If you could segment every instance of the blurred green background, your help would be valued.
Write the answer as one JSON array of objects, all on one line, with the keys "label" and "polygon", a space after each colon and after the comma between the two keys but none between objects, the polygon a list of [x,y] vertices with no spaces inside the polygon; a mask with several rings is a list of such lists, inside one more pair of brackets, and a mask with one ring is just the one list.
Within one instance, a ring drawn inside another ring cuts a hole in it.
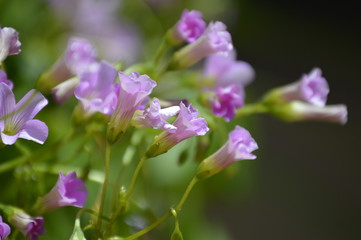
[{"label": "blurred green background", "polygon": [[[139,0],[123,0],[119,8],[118,16],[127,27],[136,28],[135,35],[139,42],[134,51],[138,59],[150,58],[165,30],[176,22],[184,8],[201,10],[207,20],[220,20],[225,22],[232,35],[239,59],[249,62],[256,70],[256,79],[247,89],[247,102],[255,101],[270,88],[289,83],[296,80],[316,66],[321,68],[330,86],[329,104],[345,103],[348,107],[350,121],[344,126],[322,123],[285,123],[268,116],[254,116],[236,120],[239,125],[246,124],[261,148],[256,152],[257,160],[240,162],[230,169],[196,186],[194,193],[186,204],[182,213],[181,222],[185,239],[230,239],[257,240],[270,239],[317,240],[322,239],[335,240],[343,239],[354,240],[361,239],[361,195],[360,156],[359,152],[361,131],[361,109],[358,95],[361,88],[360,74],[361,66],[361,33],[358,9],[352,3],[345,1],[333,4],[320,1],[213,0],[173,1],[150,0],[146,3]],[[22,53],[18,56],[9,57],[6,63],[8,75],[15,83],[15,89],[18,97],[34,87],[37,77],[50,66],[61,54],[71,33],[75,31],[67,19],[62,18],[46,0],[0,0],[0,24],[18,29],[22,45]],[[175,181],[173,174],[162,174],[162,170],[149,165],[149,172],[161,175],[153,181],[163,190],[165,199],[180,195],[173,189],[183,189],[190,174]],[[11,157],[14,153],[1,149],[0,161]],[[62,215],[55,213],[52,218],[66,222]],[[7,185],[6,176],[0,176],[2,186]],[[163,168],[173,168],[171,163]],[[0,191],[0,198],[5,198]]]}]

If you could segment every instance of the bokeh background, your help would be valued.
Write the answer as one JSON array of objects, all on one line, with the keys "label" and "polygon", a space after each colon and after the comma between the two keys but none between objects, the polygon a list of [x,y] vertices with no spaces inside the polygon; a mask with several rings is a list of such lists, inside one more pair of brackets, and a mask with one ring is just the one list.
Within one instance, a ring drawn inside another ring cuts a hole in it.
[{"label": "bokeh background", "polygon": [[[236,120],[238,124],[248,126],[260,146],[256,161],[242,161],[226,171],[197,186],[182,212],[181,221],[185,239],[240,239],[247,240],[280,239],[337,240],[341,239],[356,240],[361,239],[361,188],[360,161],[361,111],[359,98],[361,86],[360,72],[361,68],[361,32],[358,9],[352,3],[345,1],[332,4],[321,1],[243,0],[148,0],[123,0],[108,9],[98,12],[115,12],[115,19],[106,19],[95,11],[89,13],[84,10],[70,11],[77,1],[13,0],[0,0],[0,25],[13,27],[19,31],[23,52],[18,56],[9,58],[6,64],[9,78],[15,81],[17,94],[21,95],[33,87],[38,76],[53,64],[62,52],[70,35],[90,36],[100,47],[109,37],[115,40],[106,43],[115,48],[101,51],[104,57],[114,60],[120,55],[110,56],[114,51],[127,58],[129,64],[137,60],[150,58],[160,39],[162,33],[176,22],[184,8],[201,10],[207,20],[220,20],[226,23],[232,35],[239,59],[249,62],[256,71],[256,79],[247,89],[247,102],[257,101],[268,89],[294,81],[314,67],[320,67],[330,86],[329,104],[345,103],[348,107],[349,121],[345,126],[323,123],[285,123],[268,116],[254,116]],[[175,181],[172,174],[162,174],[153,182],[165,190],[163,194],[173,196],[172,189],[182,189],[185,183],[183,177]],[[154,166],[149,166],[149,173],[162,173],[168,166],[164,164],[164,169],[154,170]],[[0,160],[12,154],[1,150]],[[0,185],[0,197],[1,187],[8,183],[3,179]]]}]

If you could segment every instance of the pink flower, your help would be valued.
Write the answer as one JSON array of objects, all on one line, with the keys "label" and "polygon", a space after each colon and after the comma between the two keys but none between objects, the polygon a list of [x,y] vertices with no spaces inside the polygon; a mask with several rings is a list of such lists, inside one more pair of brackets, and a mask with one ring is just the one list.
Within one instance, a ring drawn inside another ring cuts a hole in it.
[{"label": "pink flower", "polygon": [[0,239],[2,240],[6,239],[9,234],[10,234],[11,230],[9,226],[9,225],[2,221],[2,217],[0,215]]},{"label": "pink flower", "polygon": [[48,102],[43,95],[35,90],[30,91],[16,104],[14,95],[10,88],[5,83],[0,83],[0,100],[1,104],[0,109],[0,123],[1,139],[4,144],[13,145],[18,138],[22,138],[34,141],[42,145],[48,136],[48,128],[44,122],[33,119],[40,110],[47,105]]},{"label": "pink flower", "polygon": [[17,210],[13,216],[11,217],[10,222],[21,232],[28,238],[32,240],[38,240],[38,236],[41,235],[45,234],[44,223],[44,219],[41,217],[32,217],[30,216],[26,213],[20,210]]},{"label": "pink flower", "polygon": [[257,157],[251,153],[255,150],[258,149],[258,145],[247,130],[237,125],[234,130],[229,133],[229,138],[227,142],[216,152],[201,162],[198,168],[196,175],[198,179],[202,179],[207,178],[219,172],[223,169],[227,167],[231,164],[236,161],[243,160],[251,160]]},{"label": "pink flower", "polygon": [[231,121],[234,118],[236,110],[240,108],[244,105],[244,91],[242,87],[240,88],[233,84],[226,87],[218,87],[215,92],[215,96],[212,103],[212,110],[215,115],[220,117],[224,117],[227,122]]},{"label": "pink flower", "polygon": [[18,38],[18,33],[15,29],[7,27],[1,28],[0,26],[0,64],[1,66],[1,62],[5,60],[7,56],[19,54],[21,52],[20,48],[21,44]]},{"label": "pink flower", "polygon": [[7,75],[4,71],[0,70],[0,83],[3,83],[6,84],[12,91],[13,87],[13,82],[7,79]]}]

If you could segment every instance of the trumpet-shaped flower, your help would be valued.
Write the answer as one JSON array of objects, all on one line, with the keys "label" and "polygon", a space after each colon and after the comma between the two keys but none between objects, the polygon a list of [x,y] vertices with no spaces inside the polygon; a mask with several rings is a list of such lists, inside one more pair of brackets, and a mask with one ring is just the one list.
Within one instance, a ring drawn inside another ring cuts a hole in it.
[{"label": "trumpet-shaped flower", "polygon": [[171,133],[174,133],[177,129],[175,126],[167,122],[166,120],[171,117],[177,115],[180,110],[179,106],[173,106],[166,108],[161,109],[160,103],[159,99],[155,98],[154,97],[151,103],[150,102],[150,107],[144,110],[142,114],[135,117],[133,122],[135,126],[146,127],[151,127],[157,129],[162,129]]},{"label": "trumpet-shaped flower", "polygon": [[18,38],[18,33],[15,29],[8,27],[1,28],[0,26],[0,63],[5,60],[7,56],[19,54],[21,52],[20,48],[21,44]]},{"label": "trumpet-shaped flower", "polygon": [[176,69],[183,69],[188,67],[194,64],[205,57],[215,53],[219,53],[228,55],[233,49],[232,39],[230,33],[226,30],[226,26],[221,22],[211,22],[208,26],[205,32],[195,41],[182,48],[182,49],[175,53],[171,64],[171,68]]},{"label": "trumpet-shaped flower", "polygon": [[29,91],[16,105],[14,95],[10,88],[5,83],[0,83],[0,121],[1,141],[7,145],[13,145],[18,138],[22,138],[34,141],[43,145],[48,136],[48,128],[44,122],[33,119],[35,116],[48,102],[43,95],[35,90]]},{"label": "trumpet-shaped flower", "polygon": [[95,112],[100,112],[108,115],[112,114],[117,104],[119,88],[119,84],[114,84],[114,81],[117,75],[117,70],[109,64],[105,62],[101,62],[99,63],[94,63],[85,71],[79,76],[80,80],[79,84],[75,90],[75,95],[77,99],[79,99],[86,114],[90,115]]},{"label": "trumpet-shaped flower", "polygon": [[251,65],[246,62],[240,61],[236,61],[235,57],[236,57],[235,53],[227,55],[221,54],[213,54],[207,58],[203,74],[205,78],[212,80],[212,85],[219,87],[229,86],[229,85],[233,84],[244,87],[254,80],[255,72]]},{"label": "trumpet-shaped flower", "polygon": [[2,240],[6,239],[9,234],[10,234],[11,230],[9,226],[9,225],[2,221],[2,217],[0,215],[0,239]]},{"label": "trumpet-shaped flower", "polygon": [[171,132],[165,131],[159,135],[155,137],[155,138],[151,146],[148,150],[146,154],[149,157],[154,157],[158,155],[162,154],[166,152],[178,143],[193,136],[200,135],[205,135],[209,129],[206,120],[198,117],[198,111],[190,104],[187,108],[181,101],[180,106],[180,110],[178,116],[173,124],[176,128],[176,132]]},{"label": "trumpet-shaped flower", "polygon": [[219,172],[231,164],[236,161],[243,160],[251,160],[257,157],[251,153],[255,150],[258,149],[258,145],[247,130],[237,125],[234,130],[229,133],[229,137],[227,142],[216,152],[201,162],[198,168],[196,175],[198,179],[202,179],[207,178]]},{"label": "trumpet-shaped flower", "polygon": [[41,217],[32,217],[30,216],[26,213],[21,210],[16,210],[13,216],[9,217],[9,220],[19,231],[23,233],[23,235],[32,240],[38,240],[38,236],[41,235],[45,234],[44,223],[44,219]]},{"label": "trumpet-shaped flower", "polygon": [[202,14],[201,12],[195,10],[187,11],[189,10],[184,10],[182,14],[181,18],[174,27],[170,30],[171,36],[171,41],[175,44],[181,43],[181,42],[185,41],[189,43],[191,43],[197,40],[204,32],[206,28],[206,24],[203,19]]},{"label": "trumpet-shaped flower", "polygon": [[13,89],[13,82],[7,79],[7,75],[4,71],[0,70],[0,83],[4,83],[4,84],[8,85],[11,90]]},{"label": "trumpet-shaped flower", "polygon": [[224,117],[227,122],[231,121],[234,118],[236,109],[237,109],[241,108],[244,104],[244,91],[242,87],[240,88],[233,84],[225,87],[220,87],[216,89],[215,96],[212,104],[212,108],[213,112],[216,116],[223,117]]},{"label": "trumpet-shaped flower", "polygon": [[156,85],[156,82],[151,79],[146,75],[141,75],[133,71],[129,76],[123,73],[119,73],[120,81],[120,87],[118,101],[116,108],[113,113],[110,120],[109,124],[108,133],[108,141],[115,142],[119,138],[121,134],[125,132],[135,112],[141,103],[149,96],[153,89]]},{"label": "trumpet-shaped flower", "polygon": [[83,181],[78,178],[77,177],[75,172],[72,172],[66,175],[60,172],[58,180],[56,184],[49,193],[40,199],[37,205],[39,206],[41,212],[48,212],[64,206],[72,206],[81,208],[85,205],[88,193],[85,185]]}]

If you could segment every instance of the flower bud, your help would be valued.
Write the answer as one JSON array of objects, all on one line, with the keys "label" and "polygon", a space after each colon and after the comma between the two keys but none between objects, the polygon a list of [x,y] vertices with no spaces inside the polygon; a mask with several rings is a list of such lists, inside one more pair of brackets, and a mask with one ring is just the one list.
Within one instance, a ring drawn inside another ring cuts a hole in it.
[{"label": "flower bud", "polygon": [[7,57],[7,56],[19,54],[21,52],[20,48],[21,44],[18,38],[18,33],[15,29],[8,27],[1,28],[1,25],[0,27],[0,65]]},{"label": "flower bud", "polygon": [[0,238],[1,240],[6,239],[8,235],[9,235],[11,231],[9,225],[4,222],[3,221],[1,215],[0,218]]}]

